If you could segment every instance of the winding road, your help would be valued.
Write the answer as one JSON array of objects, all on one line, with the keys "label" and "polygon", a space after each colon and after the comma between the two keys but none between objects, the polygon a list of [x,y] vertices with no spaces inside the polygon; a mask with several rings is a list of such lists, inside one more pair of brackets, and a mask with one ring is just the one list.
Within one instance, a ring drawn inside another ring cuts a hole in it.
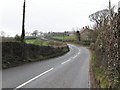
[{"label": "winding road", "polygon": [[59,57],[46,60],[32,63],[21,65],[23,66],[20,66],[8,69],[2,71],[2,84],[3,88],[14,88],[14,90],[16,90],[20,88],[89,88],[89,67],[90,53],[88,49],[87,48],[73,45],[69,45],[70,49],[70,51],[66,54],[62,56]]}]

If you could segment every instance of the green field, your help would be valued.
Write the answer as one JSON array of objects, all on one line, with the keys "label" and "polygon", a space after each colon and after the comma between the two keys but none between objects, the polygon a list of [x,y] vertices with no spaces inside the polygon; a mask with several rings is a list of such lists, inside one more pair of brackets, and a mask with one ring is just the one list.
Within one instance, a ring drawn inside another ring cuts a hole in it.
[{"label": "green field", "polygon": [[74,36],[53,36],[52,38],[60,40],[76,40],[76,37]]},{"label": "green field", "polygon": [[48,46],[49,44],[49,42],[36,39],[29,39],[31,40],[26,40],[27,45],[28,44],[31,44],[43,46]]}]

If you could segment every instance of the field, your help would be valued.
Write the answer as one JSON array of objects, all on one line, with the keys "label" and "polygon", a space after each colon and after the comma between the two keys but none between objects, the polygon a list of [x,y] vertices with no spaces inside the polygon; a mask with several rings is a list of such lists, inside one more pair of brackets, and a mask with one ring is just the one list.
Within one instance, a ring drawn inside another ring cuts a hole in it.
[{"label": "field", "polygon": [[55,39],[62,40],[76,40],[76,37],[74,36],[54,36],[51,38]]},{"label": "field", "polygon": [[31,44],[43,46],[49,46],[49,42],[36,39],[29,39],[31,40],[26,40],[26,41],[27,44]]}]

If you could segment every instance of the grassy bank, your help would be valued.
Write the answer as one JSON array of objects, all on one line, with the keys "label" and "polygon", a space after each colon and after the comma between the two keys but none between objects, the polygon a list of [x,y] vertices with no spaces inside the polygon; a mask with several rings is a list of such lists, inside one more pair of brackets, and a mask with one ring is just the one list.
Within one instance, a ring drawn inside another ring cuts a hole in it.
[{"label": "grassy bank", "polygon": [[107,71],[103,69],[102,68],[97,66],[96,53],[93,51],[91,51],[92,55],[90,56],[92,57],[91,60],[91,68],[94,75],[93,74],[94,77],[93,78],[95,81],[94,85],[95,84],[99,84],[95,86],[100,86],[95,88],[109,88],[110,84],[109,86],[109,80],[106,73],[107,73]]}]

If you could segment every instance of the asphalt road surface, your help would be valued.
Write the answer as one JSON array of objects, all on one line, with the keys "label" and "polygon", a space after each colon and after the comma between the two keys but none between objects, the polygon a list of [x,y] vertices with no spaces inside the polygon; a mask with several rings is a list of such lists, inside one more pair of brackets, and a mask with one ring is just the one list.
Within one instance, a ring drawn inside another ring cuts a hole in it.
[{"label": "asphalt road surface", "polygon": [[21,66],[16,67],[4,70],[3,69],[2,76],[2,84],[3,88],[13,88],[17,89],[22,88],[89,88],[89,66],[90,54],[89,50],[84,47],[77,46],[73,45],[69,45],[70,49],[70,52],[62,56],[55,58],[42,61],[26,64],[25,64]]}]

